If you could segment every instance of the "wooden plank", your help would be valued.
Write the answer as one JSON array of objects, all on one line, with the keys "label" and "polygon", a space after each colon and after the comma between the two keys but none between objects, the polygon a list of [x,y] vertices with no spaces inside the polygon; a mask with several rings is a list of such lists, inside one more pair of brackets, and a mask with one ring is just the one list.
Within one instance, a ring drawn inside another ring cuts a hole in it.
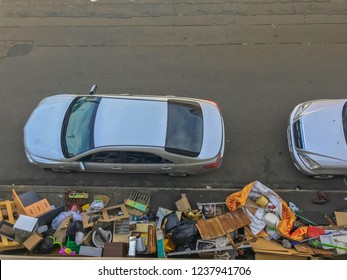
[{"label": "wooden plank", "polygon": [[[8,219],[5,220],[13,224],[15,223],[14,214],[14,213],[16,209],[15,205],[13,201],[5,200],[7,201],[1,202],[0,203],[0,219],[4,221],[2,211],[6,210],[7,215]],[[7,237],[1,236],[0,249],[0,251],[18,249],[23,247],[19,242],[10,240]]]},{"label": "wooden plank", "polygon": [[15,223],[13,209],[14,204],[7,200],[8,201],[5,201],[6,208],[8,217],[8,220],[9,222],[14,224]]},{"label": "wooden plank", "polygon": [[246,214],[242,208],[237,209],[237,210],[223,214],[219,216],[205,220],[197,220],[197,227],[199,231],[202,238],[206,240],[214,239],[225,235],[245,226],[250,224],[251,222],[249,218]]},{"label": "wooden plank", "polygon": [[18,196],[14,189],[13,188],[12,193],[14,203],[16,206],[19,214],[27,215],[26,214],[25,208]]},{"label": "wooden plank", "polygon": [[[124,204],[120,204],[122,205],[117,205],[105,208],[100,212],[102,212],[102,216],[103,218],[99,220],[105,222],[110,222],[118,220],[126,219],[130,217],[129,213],[128,213],[127,209]],[[115,216],[117,215],[111,216],[110,213],[113,210],[118,210],[124,214],[121,216]]]},{"label": "wooden plank", "polygon": [[304,243],[299,243],[301,244],[297,244],[294,246],[297,251],[301,253],[307,253],[313,255],[314,255],[314,252],[308,244]]}]

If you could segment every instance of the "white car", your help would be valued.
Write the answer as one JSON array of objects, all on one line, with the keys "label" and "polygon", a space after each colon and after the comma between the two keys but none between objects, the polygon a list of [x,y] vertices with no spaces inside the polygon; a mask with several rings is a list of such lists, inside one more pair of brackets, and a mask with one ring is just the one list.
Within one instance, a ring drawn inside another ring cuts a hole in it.
[{"label": "white car", "polygon": [[296,168],[304,174],[317,179],[330,179],[337,175],[347,175],[347,99],[328,99],[324,100],[315,100],[302,103],[296,106],[290,115],[288,123],[287,133],[287,137],[291,158]]},{"label": "white car", "polygon": [[215,102],[192,98],[161,96],[100,95],[94,95],[95,89],[88,95],[60,94],[43,99],[31,115],[24,128],[24,145],[27,158],[30,163],[42,168],[60,172],[83,171],[125,173],[164,173],[174,176],[184,176],[212,170],[220,166],[223,158],[225,140],[223,119],[219,108]]}]

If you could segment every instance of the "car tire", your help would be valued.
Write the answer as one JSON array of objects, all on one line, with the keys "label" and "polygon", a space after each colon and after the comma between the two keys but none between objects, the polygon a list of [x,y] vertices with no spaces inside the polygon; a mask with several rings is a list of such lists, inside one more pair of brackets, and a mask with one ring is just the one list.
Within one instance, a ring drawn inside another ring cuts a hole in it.
[{"label": "car tire", "polygon": [[311,178],[319,180],[325,180],[332,179],[336,176],[333,175],[323,174],[319,175],[316,175],[310,176]]},{"label": "car tire", "polygon": [[177,172],[179,173],[173,172],[167,174],[170,176],[173,177],[185,177],[189,175],[190,174],[185,173],[181,173]]}]

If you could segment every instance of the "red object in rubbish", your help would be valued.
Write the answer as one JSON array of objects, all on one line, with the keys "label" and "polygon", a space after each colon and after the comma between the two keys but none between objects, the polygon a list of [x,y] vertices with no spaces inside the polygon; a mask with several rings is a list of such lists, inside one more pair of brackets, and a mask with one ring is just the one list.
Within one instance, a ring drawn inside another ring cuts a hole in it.
[{"label": "red object in rubbish", "polygon": [[307,234],[307,235],[309,238],[316,237],[320,236],[325,234],[325,230],[321,227],[318,227],[309,225],[308,227]]},{"label": "red object in rubbish", "polygon": [[245,254],[244,250],[240,249],[238,251],[238,255],[241,256],[245,255]]}]

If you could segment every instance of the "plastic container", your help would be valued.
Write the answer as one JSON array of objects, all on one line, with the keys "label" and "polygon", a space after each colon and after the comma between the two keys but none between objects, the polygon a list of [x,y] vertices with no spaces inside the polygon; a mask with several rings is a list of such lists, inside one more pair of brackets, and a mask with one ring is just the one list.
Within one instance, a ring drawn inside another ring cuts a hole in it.
[{"label": "plastic container", "polygon": [[268,227],[276,229],[277,225],[279,221],[279,217],[275,214],[270,212],[268,213],[264,216],[264,221]]},{"label": "plastic container", "polygon": [[77,243],[75,241],[71,240],[69,236],[68,236],[66,244],[66,248],[72,249],[70,250],[72,251],[76,251],[74,252],[79,253],[80,247],[82,245],[77,245]]},{"label": "plastic container", "polygon": [[261,196],[256,200],[256,204],[262,207],[267,207],[265,206],[269,203],[269,199],[263,195]]}]

